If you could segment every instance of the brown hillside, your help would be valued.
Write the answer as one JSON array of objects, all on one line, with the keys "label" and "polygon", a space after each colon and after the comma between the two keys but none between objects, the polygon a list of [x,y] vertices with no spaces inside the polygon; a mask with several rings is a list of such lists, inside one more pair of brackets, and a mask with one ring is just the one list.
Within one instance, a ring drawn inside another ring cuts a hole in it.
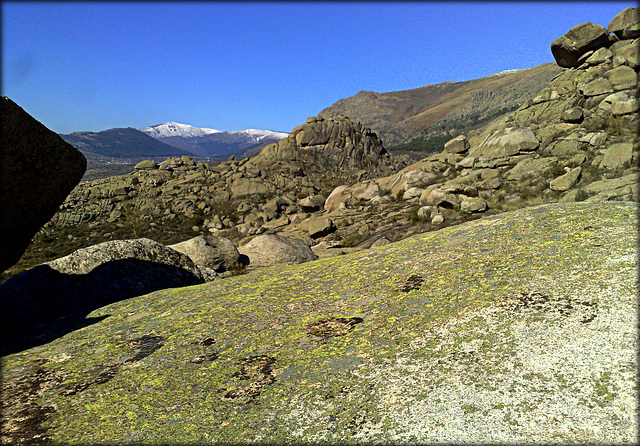
[{"label": "brown hillside", "polygon": [[475,128],[479,127],[490,120],[514,110],[520,106],[528,99],[539,92],[561,70],[554,62],[536,67],[503,74],[499,73],[475,80],[460,82],[447,82],[435,85],[429,85],[415,89],[384,93],[362,91],[352,97],[340,100],[320,113],[322,117],[348,116],[353,120],[360,121],[377,133],[388,147],[393,147],[420,137],[432,137],[459,132],[463,126],[469,131],[469,118],[476,117]]}]

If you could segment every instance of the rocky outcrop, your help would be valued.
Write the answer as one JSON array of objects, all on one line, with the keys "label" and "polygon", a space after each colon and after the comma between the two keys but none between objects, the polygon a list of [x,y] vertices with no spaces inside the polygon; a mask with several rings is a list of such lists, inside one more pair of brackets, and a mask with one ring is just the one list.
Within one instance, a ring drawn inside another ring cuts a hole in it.
[{"label": "rocky outcrop", "polygon": [[1,96],[0,101],[0,139],[1,143],[0,158],[0,207],[2,214],[0,221],[0,271],[3,271],[18,261],[34,235],[54,214],[74,187],[80,180],[86,168],[86,160],[81,153],[32,117],[7,97]]},{"label": "rocky outcrop", "polygon": [[[128,175],[99,180],[78,186],[42,233],[42,240],[61,239],[76,247],[110,239],[146,236],[168,245],[196,236],[211,234],[228,238],[239,247],[257,235],[274,233],[299,237],[322,247],[323,253],[339,254],[368,247],[379,240],[396,241],[410,235],[517,208],[555,201],[612,200],[637,200],[638,185],[616,180],[637,174],[638,147],[637,86],[638,79],[637,40],[609,37],[605,46],[582,53],[579,67],[562,70],[552,81],[517,110],[477,131],[449,138],[443,150],[407,167],[387,155],[380,156],[380,141],[363,125],[344,118],[310,118],[286,139],[265,148],[259,156],[240,160],[233,158],[219,164],[197,163],[191,157],[171,158],[157,165],[150,161]],[[40,244],[43,253],[50,245]]]},{"label": "rocky outcrop", "polygon": [[281,264],[299,264],[317,259],[317,257],[311,250],[308,244],[298,238],[272,234],[265,234],[256,237],[238,248],[239,252],[249,258],[249,267],[254,268],[266,267]]},{"label": "rocky outcrop", "polygon": [[347,232],[354,212],[375,209],[381,221],[378,227],[401,215],[392,211],[386,219],[384,210],[403,202],[409,212],[415,212],[414,221],[429,222],[426,227],[434,230],[445,220],[450,223],[472,218],[474,214],[488,214],[550,201],[619,200],[639,200],[638,186],[626,183],[620,185],[617,178],[638,174],[639,149],[638,140],[638,67],[633,58],[625,56],[631,47],[637,48],[637,40],[621,40],[611,45],[604,26],[584,24],[574,28],[558,41],[574,48],[569,55],[561,56],[554,43],[554,53],[560,65],[572,56],[579,65],[561,73],[538,94],[506,118],[495,121],[480,133],[472,132],[466,136],[460,135],[445,143],[443,152],[430,156],[390,176],[336,187],[325,202],[325,209],[337,223],[339,236],[353,237],[359,230]]},{"label": "rocky outcrop", "polygon": [[336,173],[348,171],[355,172],[362,170],[371,171],[377,171],[385,167],[390,167],[392,162],[388,153],[375,133],[360,123],[353,122],[347,117],[342,116],[333,118],[310,117],[306,123],[293,129],[288,138],[266,147],[253,160],[256,164],[267,166],[275,162],[289,161],[298,162],[305,166],[307,171],[317,169],[323,170],[328,173]]}]

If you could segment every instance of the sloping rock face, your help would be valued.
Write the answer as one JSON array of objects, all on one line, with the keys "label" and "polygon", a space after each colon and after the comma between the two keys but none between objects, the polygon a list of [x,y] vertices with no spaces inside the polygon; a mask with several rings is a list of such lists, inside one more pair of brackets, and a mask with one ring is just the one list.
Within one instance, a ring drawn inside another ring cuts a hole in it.
[{"label": "sloping rock face", "polygon": [[3,433],[7,442],[72,444],[187,443],[335,444],[342,443],[430,444],[434,443],[499,444],[554,443],[633,444],[638,436],[637,389],[637,247],[638,207],[625,203],[590,202],[555,204],[523,209],[416,236],[375,249],[298,265],[279,266],[191,288],[167,290],[114,303],[90,313],[90,325],[38,346],[2,357]]},{"label": "sloping rock face", "polygon": [[0,207],[2,214],[0,221],[0,271],[3,271],[18,261],[32,238],[45,223],[52,217],[85,172],[87,161],[81,153],[32,117],[7,97],[1,96],[0,101],[0,139],[1,143],[0,158]]}]

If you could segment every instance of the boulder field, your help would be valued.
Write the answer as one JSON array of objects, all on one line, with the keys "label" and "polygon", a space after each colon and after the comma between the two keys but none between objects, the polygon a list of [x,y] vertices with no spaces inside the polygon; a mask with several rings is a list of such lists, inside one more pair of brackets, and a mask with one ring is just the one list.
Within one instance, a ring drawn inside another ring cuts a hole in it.
[{"label": "boulder field", "polygon": [[552,202],[638,200],[638,43],[632,23],[638,8],[625,9],[612,20],[609,32],[601,25],[579,25],[563,36],[564,54],[557,51],[558,41],[551,48],[561,66],[567,53],[577,63],[561,71],[548,85],[510,115],[463,135],[453,135],[441,151],[410,165],[388,154],[379,139],[369,128],[344,116],[310,118],[286,138],[264,148],[260,154],[240,160],[232,158],[216,165],[195,162],[191,157],[171,158],[159,163],[150,160],[139,163],[132,174],[96,180],[78,185],[36,239],[64,239],[64,255],[81,247],[112,239],[145,237],[170,245],[201,234],[229,238],[238,248],[260,234],[274,234],[300,238],[320,256],[336,255],[430,230],[518,208]]}]

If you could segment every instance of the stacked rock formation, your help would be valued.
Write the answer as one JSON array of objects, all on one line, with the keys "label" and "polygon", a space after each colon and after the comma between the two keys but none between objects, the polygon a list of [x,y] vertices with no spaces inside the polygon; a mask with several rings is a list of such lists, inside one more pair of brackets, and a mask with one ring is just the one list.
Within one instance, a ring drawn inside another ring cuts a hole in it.
[{"label": "stacked rock formation", "polygon": [[0,271],[3,271],[18,261],[34,235],[54,214],[72,189],[80,180],[86,168],[86,160],[82,154],[72,146],[32,117],[7,97],[1,96],[0,101],[0,114],[2,118],[0,122],[0,209],[2,213],[0,220]]},{"label": "stacked rock formation", "polygon": [[306,123],[293,129],[289,137],[268,146],[254,159],[256,163],[265,165],[284,160],[297,161],[310,168],[319,169],[331,174],[346,170],[354,170],[377,171],[381,168],[392,165],[390,156],[375,133],[360,123],[354,123],[343,115],[335,118],[326,118],[312,117],[308,118]]}]

